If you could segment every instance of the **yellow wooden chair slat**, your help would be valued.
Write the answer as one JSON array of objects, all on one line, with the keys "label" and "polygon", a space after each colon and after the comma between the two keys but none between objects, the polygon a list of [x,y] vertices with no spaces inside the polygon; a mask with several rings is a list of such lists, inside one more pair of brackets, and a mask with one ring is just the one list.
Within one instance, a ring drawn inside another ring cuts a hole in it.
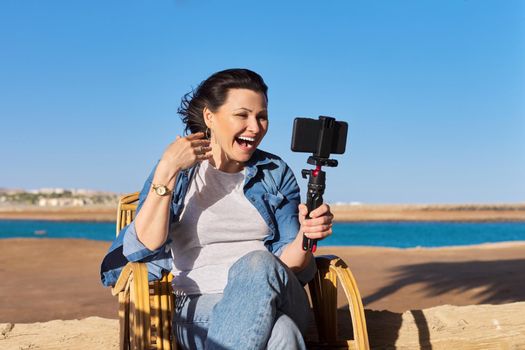
[{"label": "yellow wooden chair slat", "polygon": [[152,332],[152,340],[156,345],[156,350],[162,350],[163,348],[161,329],[158,325],[162,324],[161,323],[160,315],[159,311],[160,299],[160,292],[158,283],[152,286],[152,292],[150,297],[151,305],[151,313],[150,318],[151,316]]},{"label": "yellow wooden chair slat", "polygon": [[[161,280],[148,282],[148,272],[146,263],[129,262],[123,269],[112,291],[112,295],[118,295],[119,304],[120,344],[120,350],[176,350],[177,344],[172,338],[171,323],[174,300],[171,285],[173,277],[170,273],[164,275]],[[309,286],[318,334],[318,342],[308,342],[309,347],[319,349],[346,349],[369,350],[369,344],[365,316],[361,298],[356,282],[350,270],[343,260],[335,256],[317,256],[316,260],[318,271]],[[337,317],[337,286],[338,280],[348,301],[350,317],[352,321],[353,339],[349,340],[338,340]],[[118,206],[116,231],[118,235],[122,228],[131,223],[135,214],[139,193],[135,192],[121,197]]]}]

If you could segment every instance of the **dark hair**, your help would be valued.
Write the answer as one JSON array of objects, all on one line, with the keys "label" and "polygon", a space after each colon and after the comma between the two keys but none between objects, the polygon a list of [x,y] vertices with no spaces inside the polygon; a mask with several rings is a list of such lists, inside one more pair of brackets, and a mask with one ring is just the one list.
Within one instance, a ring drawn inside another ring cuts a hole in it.
[{"label": "dark hair", "polygon": [[230,69],[221,71],[215,73],[199,84],[197,88],[184,95],[181,102],[178,112],[185,126],[185,133],[205,132],[207,127],[204,121],[203,112],[204,107],[208,107],[213,112],[217,111],[226,101],[229,89],[247,89],[264,94],[267,102],[267,92],[268,88],[259,74],[247,69]]}]

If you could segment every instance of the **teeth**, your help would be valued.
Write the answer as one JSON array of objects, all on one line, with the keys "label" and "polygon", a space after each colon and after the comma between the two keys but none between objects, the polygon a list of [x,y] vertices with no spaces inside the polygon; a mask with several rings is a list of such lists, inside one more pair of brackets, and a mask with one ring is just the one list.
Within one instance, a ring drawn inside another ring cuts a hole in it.
[{"label": "teeth", "polygon": [[253,138],[241,136],[242,137],[238,137],[239,139],[252,142],[255,141],[255,138]]}]

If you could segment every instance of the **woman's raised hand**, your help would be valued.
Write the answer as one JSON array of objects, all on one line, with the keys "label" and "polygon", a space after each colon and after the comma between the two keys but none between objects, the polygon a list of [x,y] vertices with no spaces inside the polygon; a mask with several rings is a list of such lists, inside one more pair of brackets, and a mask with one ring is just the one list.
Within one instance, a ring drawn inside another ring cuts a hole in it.
[{"label": "woman's raised hand", "polygon": [[203,131],[183,137],[177,136],[176,140],[167,147],[162,156],[161,161],[170,168],[177,171],[188,169],[198,162],[211,158],[212,154],[209,140],[205,138]]},{"label": "woman's raised hand", "polygon": [[323,204],[314,210],[309,213],[310,219],[306,219],[306,215],[308,214],[308,210],[306,204],[299,204],[299,220],[301,225],[300,232],[305,234],[305,236],[311,239],[319,240],[323,239],[332,234],[332,225],[333,215],[330,210],[330,208],[327,204]]}]

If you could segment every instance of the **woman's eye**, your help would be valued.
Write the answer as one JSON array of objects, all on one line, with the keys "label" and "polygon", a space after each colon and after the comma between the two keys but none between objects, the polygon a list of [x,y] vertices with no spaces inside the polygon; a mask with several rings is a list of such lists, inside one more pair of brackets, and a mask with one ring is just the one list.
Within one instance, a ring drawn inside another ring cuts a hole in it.
[{"label": "woman's eye", "polygon": [[243,118],[247,118],[249,116],[246,114],[236,114],[235,116]]},{"label": "woman's eye", "polygon": [[260,115],[259,114],[258,119],[263,120],[267,120],[268,118],[268,116],[266,115]]}]

